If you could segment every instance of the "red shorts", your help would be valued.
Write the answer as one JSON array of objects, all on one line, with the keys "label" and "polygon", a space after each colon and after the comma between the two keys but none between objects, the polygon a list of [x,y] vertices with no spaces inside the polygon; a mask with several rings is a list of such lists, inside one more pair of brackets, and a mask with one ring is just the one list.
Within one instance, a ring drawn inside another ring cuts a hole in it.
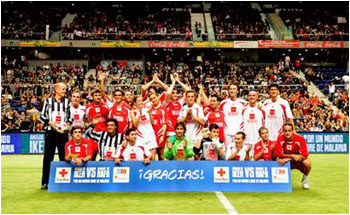
[{"label": "red shorts", "polygon": [[292,161],[291,162],[291,169],[298,169],[299,171],[303,173],[306,172],[306,167],[303,163],[303,161],[298,162]]},{"label": "red shorts", "polygon": [[161,136],[157,137],[156,138],[157,143],[158,147],[159,148],[164,148],[165,146],[166,141],[168,137],[166,135],[164,138],[163,142],[160,143],[159,141],[160,137]]}]

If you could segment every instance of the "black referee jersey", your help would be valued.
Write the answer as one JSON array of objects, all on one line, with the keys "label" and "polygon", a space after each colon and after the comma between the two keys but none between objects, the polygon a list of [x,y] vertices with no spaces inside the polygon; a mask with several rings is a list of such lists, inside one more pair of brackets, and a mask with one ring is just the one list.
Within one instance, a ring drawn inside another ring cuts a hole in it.
[{"label": "black referee jersey", "polygon": [[116,157],[117,154],[120,149],[120,146],[124,138],[124,134],[119,133],[115,132],[117,133],[113,136],[110,136],[108,132],[106,131],[94,131],[94,128],[90,125],[86,130],[85,134],[90,138],[97,142],[98,144],[99,150],[100,160],[105,160],[104,158],[107,152],[109,151],[111,152],[113,157]]},{"label": "black referee jersey", "polygon": [[51,131],[52,127],[47,124],[51,121],[56,121],[55,116],[57,116],[57,112],[58,113],[65,118],[62,120],[67,123],[71,123],[72,122],[70,110],[70,102],[68,98],[62,98],[61,102],[55,101],[57,100],[53,97],[49,97],[51,98],[46,99],[39,119],[44,123],[46,132],[47,131]]}]

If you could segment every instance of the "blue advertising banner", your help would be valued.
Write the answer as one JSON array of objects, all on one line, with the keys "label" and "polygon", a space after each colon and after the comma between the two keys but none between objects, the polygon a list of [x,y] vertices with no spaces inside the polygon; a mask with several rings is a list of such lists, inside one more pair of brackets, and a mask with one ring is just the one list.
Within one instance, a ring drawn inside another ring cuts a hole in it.
[{"label": "blue advertising banner", "polygon": [[312,154],[313,153],[348,153],[349,151],[349,134],[347,133],[333,133],[310,132],[306,133],[300,133],[305,139],[307,143],[308,152]]},{"label": "blue advertising banner", "polygon": [[292,191],[290,164],[288,163],[284,166],[280,166],[277,162],[271,161],[164,161],[152,161],[150,165],[145,166],[142,162],[122,162],[120,166],[115,165],[113,161],[100,161],[98,162],[89,162],[80,167],[78,167],[73,164],[65,162],[52,162],[50,172],[49,191]]},{"label": "blue advertising banner", "polygon": [[21,134],[3,134],[5,133],[1,134],[1,154],[20,154],[21,152]]}]

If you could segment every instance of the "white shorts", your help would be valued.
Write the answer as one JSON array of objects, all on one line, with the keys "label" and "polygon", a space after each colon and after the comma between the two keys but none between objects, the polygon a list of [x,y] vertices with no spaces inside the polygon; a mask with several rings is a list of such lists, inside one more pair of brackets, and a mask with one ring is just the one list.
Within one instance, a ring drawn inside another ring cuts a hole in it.
[{"label": "white shorts", "polygon": [[156,140],[154,139],[155,140],[140,138],[142,137],[137,136],[136,141],[136,146],[141,146],[145,148],[145,150],[150,150],[156,148],[158,148],[158,145]]}]

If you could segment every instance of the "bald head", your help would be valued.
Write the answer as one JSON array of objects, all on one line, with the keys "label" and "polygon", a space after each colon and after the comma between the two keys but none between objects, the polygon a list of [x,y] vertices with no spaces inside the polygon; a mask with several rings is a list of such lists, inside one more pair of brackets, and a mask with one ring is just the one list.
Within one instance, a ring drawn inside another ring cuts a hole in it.
[{"label": "bald head", "polygon": [[66,84],[65,84],[61,82],[57,83],[56,83],[54,87],[55,93],[56,93],[55,95],[58,99],[62,98],[66,95],[66,91],[67,87]]},{"label": "bald head", "polygon": [[258,92],[253,90],[249,92],[248,97],[249,103],[251,106],[255,106],[256,103],[258,99]]}]

